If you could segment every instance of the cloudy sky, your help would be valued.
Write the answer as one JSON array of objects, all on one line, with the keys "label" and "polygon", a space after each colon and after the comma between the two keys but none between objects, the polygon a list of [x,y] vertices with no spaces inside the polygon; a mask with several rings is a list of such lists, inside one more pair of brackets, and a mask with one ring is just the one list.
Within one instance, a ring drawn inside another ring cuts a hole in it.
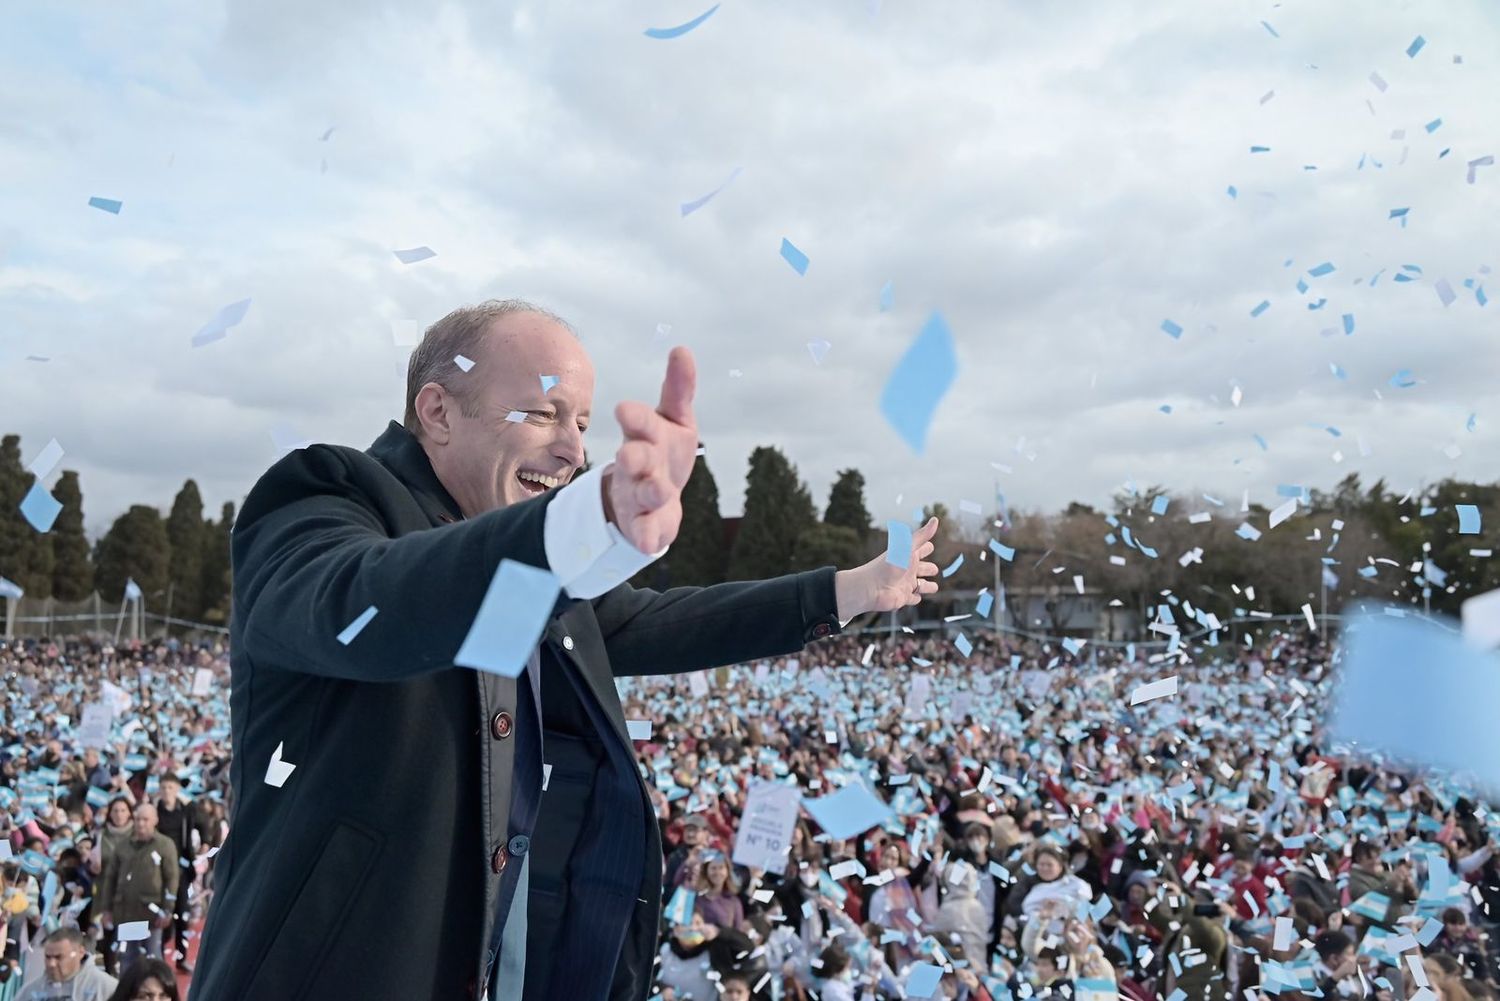
[{"label": "cloudy sky", "polygon": [[[1277,484],[1329,485],[1353,469],[1404,488],[1450,475],[1492,480],[1500,414],[1500,301],[1481,307],[1476,287],[1496,279],[1500,167],[1466,164],[1500,152],[1500,30],[1489,4],[1120,0],[1074,4],[727,1],[695,31],[664,41],[643,34],[702,14],[705,0],[621,4],[184,1],[10,5],[0,45],[0,431],[21,433],[27,461],[55,437],[81,474],[91,532],[137,501],[166,506],[185,477],[196,477],[211,508],[241,497],[278,453],[271,432],[365,447],[402,408],[403,342],[456,304],[521,295],[560,311],[580,328],[599,368],[598,415],[623,398],[655,399],[669,341],[690,345],[700,361],[699,420],[727,513],[739,512],[748,453],[759,443],[785,448],[822,502],[838,468],[862,468],[877,517],[898,516],[920,501],[988,500],[997,481],[1012,505],[1049,510],[1074,499],[1101,504],[1127,480],[1273,501]],[[879,417],[883,383],[933,309],[951,324],[960,368],[919,456]],[[249,298],[249,315],[222,340],[194,349],[191,336],[225,305]],[[613,454],[617,429],[601,418],[590,435],[595,459]],[[678,209],[739,169],[716,199],[684,219]],[[801,277],[777,253],[785,237],[811,258]],[[406,266],[391,251],[426,245],[438,256]],[[91,196],[123,201],[119,215],[88,207]],[[832,345],[817,365],[807,344]]]}]

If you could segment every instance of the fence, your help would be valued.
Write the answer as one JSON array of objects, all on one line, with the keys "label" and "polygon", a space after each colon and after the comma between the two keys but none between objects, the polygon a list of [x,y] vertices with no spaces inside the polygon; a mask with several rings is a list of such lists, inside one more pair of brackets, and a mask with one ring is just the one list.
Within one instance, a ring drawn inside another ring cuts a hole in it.
[{"label": "fence", "polygon": [[146,612],[143,600],[121,602],[118,606],[107,602],[96,592],[81,601],[66,602],[51,598],[0,599],[4,604],[4,637],[38,637],[46,635],[103,635],[119,639],[138,639],[163,638],[169,633],[189,640],[227,635],[228,630],[222,627]]}]

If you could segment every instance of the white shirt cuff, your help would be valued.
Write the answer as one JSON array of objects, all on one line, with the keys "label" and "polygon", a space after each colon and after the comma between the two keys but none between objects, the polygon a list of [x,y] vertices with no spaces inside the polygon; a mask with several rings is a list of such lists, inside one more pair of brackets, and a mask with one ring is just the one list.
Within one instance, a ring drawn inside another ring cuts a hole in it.
[{"label": "white shirt cuff", "polygon": [[647,554],[635,549],[616,528],[605,520],[602,495],[604,474],[610,465],[593,468],[561,489],[547,506],[544,521],[544,547],[549,567],[570,597],[577,599],[592,599],[622,583],[665,553]]}]

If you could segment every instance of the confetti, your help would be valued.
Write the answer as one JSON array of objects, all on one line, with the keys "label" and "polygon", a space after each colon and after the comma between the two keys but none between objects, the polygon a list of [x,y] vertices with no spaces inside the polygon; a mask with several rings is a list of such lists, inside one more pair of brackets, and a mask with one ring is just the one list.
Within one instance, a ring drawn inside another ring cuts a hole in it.
[{"label": "confetti", "polygon": [[1479,509],[1476,505],[1468,504],[1458,504],[1456,508],[1459,520],[1458,534],[1481,534],[1481,514]]},{"label": "confetti", "polygon": [[653,727],[652,720],[626,719],[627,733],[631,741],[649,741],[652,735]]},{"label": "confetti", "polygon": [[122,201],[98,197],[90,197],[88,201],[88,206],[113,214],[118,215],[121,210],[123,205]]},{"label": "confetti", "polygon": [[1426,44],[1426,39],[1422,36],[1418,34],[1406,49],[1406,53],[1409,58],[1414,58]]},{"label": "confetti", "polygon": [[1388,85],[1378,72],[1371,72],[1369,78],[1370,82],[1382,93],[1386,91]]},{"label": "confetti", "polygon": [[725,181],[712,191],[698,198],[680,205],[680,217],[686,217],[705,205],[728,187],[739,175],[742,171],[742,167],[735,167]]},{"label": "confetti", "polygon": [[268,765],[264,780],[266,784],[281,789],[296,768],[295,764],[284,761],[282,757],[285,742],[279,742],[274,750]]},{"label": "confetti", "polygon": [[823,360],[832,346],[828,340],[818,339],[808,342],[807,346],[814,362],[820,365]]},{"label": "confetti", "polygon": [[51,439],[38,455],[32,461],[26,469],[39,481],[47,477],[61,460],[65,453],[56,439]]},{"label": "confetti", "polygon": [[1130,705],[1135,706],[1155,699],[1177,695],[1178,689],[1178,676],[1173,676],[1137,686],[1132,692],[1130,698]]},{"label": "confetti", "polygon": [[805,276],[809,263],[809,258],[787,239],[783,238],[780,250],[780,256],[801,276]]},{"label": "confetti", "polygon": [[462,371],[466,373],[472,370],[475,365],[474,361],[461,354],[454,356],[454,362]]},{"label": "confetti", "polygon": [[674,39],[694,30],[717,11],[720,4],[716,4],[703,13],[689,21],[676,26],[665,28],[648,28],[643,33],[648,37],[661,40]]},{"label": "confetti", "polygon": [[1490,650],[1500,646],[1500,590],[1494,590],[1465,600],[1460,608],[1462,634],[1466,643],[1474,649]]},{"label": "confetti", "polygon": [[39,478],[31,487],[19,505],[19,510],[28,523],[39,533],[49,533],[63,506],[45,488]]},{"label": "confetti", "polygon": [[1265,20],[1261,20],[1260,23],[1273,38],[1280,38],[1279,34],[1273,26]]},{"label": "confetti", "polygon": [[941,571],[941,577],[947,578],[953,575],[964,563],[964,555],[960,553],[953,562]]},{"label": "confetti", "polygon": [[1269,308],[1270,304],[1269,300],[1263,300],[1251,310],[1249,315],[1253,318],[1259,317],[1262,314]]},{"label": "confetti", "polygon": [[1441,304],[1446,308],[1456,299],[1456,294],[1447,279],[1438,279],[1434,284],[1434,290],[1440,300]]},{"label": "confetti", "polygon": [[913,964],[909,972],[904,996],[915,1001],[933,998],[937,992],[943,973],[943,968],[928,962],[919,962]]},{"label": "confetti", "polygon": [[408,265],[432,258],[437,255],[427,246],[421,246],[404,250],[393,251],[394,256],[402,263]]},{"label": "confetti", "polygon": [[507,413],[505,420],[512,423],[523,423],[529,415],[523,411],[512,410]]},{"label": "confetti", "polygon": [[853,838],[876,826],[883,824],[893,816],[889,808],[862,784],[857,781],[827,796],[815,800],[803,799],[803,806],[828,836],[838,840]]},{"label": "confetti", "polygon": [[194,334],[191,342],[193,347],[200,347],[226,337],[229,329],[239,324],[248,313],[252,300],[248,298],[223,307],[202,327]]},{"label": "confetti", "polygon": [[1325,262],[1316,266],[1309,270],[1308,274],[1313,277],[1321,277],[1334,272],[1337,268],[1330,262]]},{"label": "confetti", "polygon": [[894,298],[893,283],[888,279],[880,289],[878,303],[880,311],[888,311],[893,307]]},{"label": "confetti", "polygon": [[353,640],[377,614],[377,607],[372,605],[367,608],[337,636],[337,640],[340,644],[348,646]]},{"label": "confetti", "polygon": [[1165,319],[1161,325],[1161,329],[1170,336],[1175,339],[1180,339],[1183,332],[1183,328],[1171,319]]},{"label": "confetti", "polygon": [[560,382],[559,377],[548,375],[541,375],[539,377],[543,395],[549,391]]},{"label": "confetti", "polygon": [[488,587],[479,609],[461,646],[453,660],[453,664],[512,678],[519,676],[541,636],[561,588],[560,582],[550,571],[503,558]]},{"label": "confetti", "polygon": [[1295,496],[1284,504],[1280,505],[1270,513],[1269,527],[1274,528],[1288,519],[1296,512],[1298,502]]},{"label": "confetti", "polygon": [[906,522],[888,521],[888,541],[885,558],[888,563],[903,569],[909,569],[913,542],[913,530]]},{"label": "confetti", "polygon": [[931,423],[938,405],[957,377],[957,360],[951,332],[941,314],[934,312],[900,360],[888,379],[880,398],[880,410],[889,423],[918,455],[923,453]]}]

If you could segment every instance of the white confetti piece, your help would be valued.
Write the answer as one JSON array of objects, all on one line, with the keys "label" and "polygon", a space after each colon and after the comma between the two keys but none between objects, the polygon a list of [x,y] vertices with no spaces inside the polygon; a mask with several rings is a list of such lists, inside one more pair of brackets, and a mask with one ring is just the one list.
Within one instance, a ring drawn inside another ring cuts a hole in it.
[{"label": "white confetti piece", "polygon": [[1176,695],[1178,690],[1178,675],[1162,679],[1138,686],[1131,693],[1130,702],[1132,706],[1156,699]]},{"label": "white confetti piece", "polygon": [[296,768],[296,765],[282,760],[284,742],[279,742],[270,760],[265,776],[265,783],[274,787],[281,788]]}]

